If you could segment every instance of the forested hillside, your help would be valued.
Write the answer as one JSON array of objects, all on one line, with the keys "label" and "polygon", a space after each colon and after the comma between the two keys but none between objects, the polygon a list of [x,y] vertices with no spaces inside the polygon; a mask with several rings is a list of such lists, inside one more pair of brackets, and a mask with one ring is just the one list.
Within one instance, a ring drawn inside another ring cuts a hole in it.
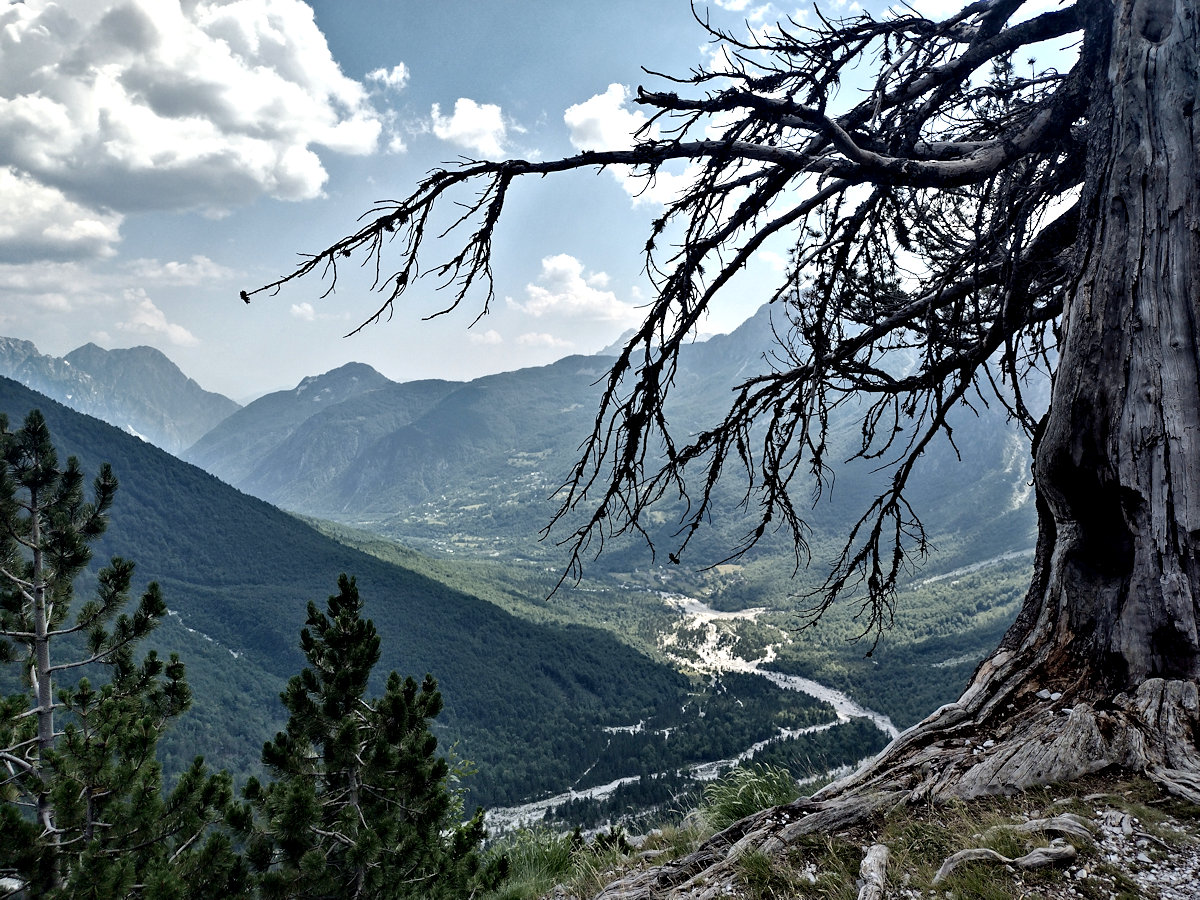
[{"label": "forested hillside", "polygon": [[5,378],[0,381],[0,410],[17,422],[32,408],[41,408],[62,455],[75,454],[89,473],[108,460],[121,482],[112,510],[112,524],[98,547],[97,560],[116,553],[136,561],[135,585],[158,579],[172,614],[152,639],[160,651],[179,651],[188,667],[196,704],[166,743],[169,764],[203,751],[210,763],[244,773],[256,769],[261,744],[282,722],[278,694],[285,680],[303,665],[297,639],[307,600],[324,600],[341,572],[355,573],[369,615],[379,628],[383,646],[378,678],[390,671],[437,675],[445,700],[443,742],[480,766],[471,784],[478,800],[489,803],[518,799],[547,784],[568,783],[592,762],[587,745],[600,726],[639,720],[663,705],[677,705],[686,687],[685,678],[597,629],[527,622],[467,593],[331,541],[293,517],[228,487],[213,477],[103,423],[75,413]]},{"label": "forested hillside", "polygon": [[[569,357],[552,365],[458,383],[431,381],[394,384],[367,366],[351,364],[260,399],[228,417],[187,452],[223,479],[287,506],[369,529],[361,534],[315,522],[336,541],[192,468],[79,417],[47,413],[56,438],[88,464],[109,458],[124,484],[102,552],[119,552],[139,562],[139,577],[161,580],[173,615],[154,640],[188,660],[199,701],[164,746],[171,766],[181,766],[199,746],[215,762],[241,773],[257,769],[259,745],[279,724],[278,689],[300,661],[296,637],[306,600],[324,597],[338,572],[356,573],[370,614],[385,637],[381,673],[436,673],[448,702],[440,733],[481,770],[470,782],[479,800],[506,804],[599,778],[654,774],[728,755],[769,736],[795,695],[777,697],[778,713],[734,696],[741,709],[722,734],[679,712],[690,684],[664,660],[660,641],[679,627],[654,591],[691,593],[723,611],[765,606],[765,614],[725,626],[749,659],[770,651],[772,668],[841,689],[905,727],[952,698],[1013,616],[1032,541],[1028,474],[1020,443],[997,411],[961,409],[953,439],[930,447],[931,473],[911,486],[914,505],[932,528],[930,571],[914,571],[901,592],[900,626],[867,655],[851,607],[833,611],[818,631],[799,631],[805,591],[816,585],[858,510],[878,487],[865,463],[839,468],[811,514],[813,567],[796,573],[789,543],[769,533],[748,557],[709,569],[675,566],[630,539],[612,543],[578,590],[570,581],[548,600],[566,561],[553,542],[536,541],[592,415],[601,357]],[[770,364],[760,353],[772,325],[766,310],[734,332],[692,345],[682,357],[672,417],[687,428],[701,428],[733,382]],[[719,486],[720,512],[696,540],[697,556],[717,559],[745,535],[736,480]],[[849,457],[861,435],[844,410],[831,426],[831,456]],[[671,534],[683,507],[665,501],[647,523],[653,540]],[[603,730],[645,721],[678,736],[663,744],[653,729],[627,739]],[[942,580],[937,574],[992,559],[986,574]],[[788,752],[795,761],[821,754],[808,739]],[[431,551],[429,559],[404,549],[396,540]],[[10,416],[24,415],[23,400],[13,395]]]}]

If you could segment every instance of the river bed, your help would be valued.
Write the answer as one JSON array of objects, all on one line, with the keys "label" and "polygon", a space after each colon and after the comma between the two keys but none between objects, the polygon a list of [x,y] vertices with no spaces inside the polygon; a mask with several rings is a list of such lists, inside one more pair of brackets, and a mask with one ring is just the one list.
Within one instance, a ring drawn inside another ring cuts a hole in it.
[{"label": "river bed", "polygon": [[[675,632],[661,636],[659,645],[681,664],[701,672],[715,674],[728,671],[755,674],[767,679],[782,689],[800,692],[832,705],[837,721],[800,729],[781,728],[776,735],[752,745],[733,758],[693,764],[685,769],[697,781],[713,780],[723,771],[751,758],[757,751],[774,741],[827,730],[856,718],[867,719],[892,740],[900,733],[888,716],[862,706],[842,692],[812,680],[763,668],[775,658],[774,648],[768,645],[762,657],[748,660],[736,655],[737,641],[722,625],[739,619],[752,620],[767,611],[764,607],[735,611],[717,611],[695,598],[672,594],[662,594],[664,603],[680,613]],[[640,776],[631,776],[582,790],[572,790],[517,806],[491,809],[486,812],[486,823],[491,832],[496,833],[540,821],[547,811],[576,799],[606,799],[623,785],[637,782]],[[671,648],[678,645],[678,634],[703,629],[704,640],[687,648],[696,658],[685,658],[671,652]],[[642,723],[630,726],[613,726],[605,731],[639,731]]]}]

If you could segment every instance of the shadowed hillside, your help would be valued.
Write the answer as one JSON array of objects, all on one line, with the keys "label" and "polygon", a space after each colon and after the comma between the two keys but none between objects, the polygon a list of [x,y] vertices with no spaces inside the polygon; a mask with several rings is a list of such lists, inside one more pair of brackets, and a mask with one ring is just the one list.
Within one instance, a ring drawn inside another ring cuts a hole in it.
[{"label": "shadowed hillside", "polygon": [[684,688],[683,676],[640,655],[605,632],[583,627],[530,624],[462,591],[335,543],[289,515],[234,490],[208,474],[95,419],[75,413],[7,379],[0,379],[0,409],[18,424],[31,407],[42,409],[61,454],[77,455],[90,478],[102,461],[110,461],[121,483],[97,558],[118,554],[137,561],[136,586],[155,578],[162,586],[172,614],[148,645],[179,652],[187,664],[196,700],[182,727],[168,740],[167,755],[179,761],[201,751],[212,763],[242,772],[255,768],[261,742],[280,724],[279,689],[303,665],[297,642],[307,600],[323,601],[333,591],[339,572],[353,573],[382,638],[382,658],[376,674],[433,672],[447,701],[443,721],[446,741],[461,739],[458,752],[479,764],[480,774],[471,780],[481,802],[513,800],[538,786],[567,783],[585,767],[586,743],[601,725],[636,720],[661,704],[674,705]]}]

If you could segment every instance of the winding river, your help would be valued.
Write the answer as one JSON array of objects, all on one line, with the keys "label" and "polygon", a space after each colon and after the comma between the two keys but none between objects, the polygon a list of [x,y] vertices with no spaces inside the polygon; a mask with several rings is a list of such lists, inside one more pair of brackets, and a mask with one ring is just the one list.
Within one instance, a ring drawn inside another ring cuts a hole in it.
[{"label": "winding river", "polygon": [[[807,678],[776,672],[766,668],[775,657],[774,647],[767,647],[762,657],[750,661],[736,655],[737,641],[722,640],[720,623],[740,619],[755,619],[767,610],[763,607],[731,612],[716,611],[697,599],[675,595],[664,595],[664,602],[678,610],[682,616],[681,627],[704,630],[705,638],[700,645],[688,648],[699,657],[698,661],[675,658],[704,672],[734,671],[761,675],[784,689],[804,693],[833,706],[841,723],[856,718],[866,718],[893,740],[900,733],[888,716],[861,706],[844,693]],[[669,635],[660,642],[669,654],[673,642]]]},{"label": "winding river", "polygon": [[[826,730],[856,718],[867,719],[892,740],[900,733],[888,716],[861,706],[844,693],[807,678],[773,671],[766,667],[775,657],[774,648],[769,646],[762,657],[748,660],[737,655],[737,640],[726,625],[737,620],[753,620],[767,610],[758,608],[730,612],[714,610],[700,600],[680,595],[662,594],[663,602],[679,612],[675,630],[660,637],[660,647],[680,664],[704,673],[739,672],[760,675],[783,689],[800,692],[830,704],[836,713],[837,721],[800,729],[782,729],[770,739],[753,744],[735,757],[692,765],[687,769],[695,780],[713,780],[722,771],[750,758],[771,741]],[[571,800],[583,798],[605,799],[622,785],[636,782],[640,776],[631,776],[582,790],[572,790],[517,806],[491,809],[486,813],[487,827],[494,833],[539,821],[546,812]],[[687,658],[672,651],[680,647],[680,634],[694,634],[698,631],[704,635],[701,641],[689,643]],[[607,731],[640,730],[640,724],[631,726],[615,726]]]}]

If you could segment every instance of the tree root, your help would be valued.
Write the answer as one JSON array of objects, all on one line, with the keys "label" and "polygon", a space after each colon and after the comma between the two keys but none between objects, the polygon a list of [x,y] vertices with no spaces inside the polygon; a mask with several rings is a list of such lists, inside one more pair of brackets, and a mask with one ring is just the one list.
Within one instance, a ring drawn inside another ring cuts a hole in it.
[{"label": "tree root", "polygon": [[1085,818],[1073,814],[1067,813],[1050,818],[1033,820],[1019,824],[994,826],[983,833],[984,840],[989,839],[998,832],[1007,831],[1019,834],[1051,833],[1065,835],[1090,840],[1094,834],[1095,826]]},{"label": "tree root", "polygon": [[958,851],[946,859],[931,881],[934,886],[941,884],[961,864],[972,861],[989,861],[998,863],[1015,865],[1024,869],[1031,869],[1074,859],[1076,855],[1075,847],[1057,838],[1049,847],[1037,848],[1025,855],[1017,858],[1009,858],[989,848],[974,848]]},{"label": "tree root", "polygon": [[[1029,660],[1000,650],[982,665],[966,694],[897,738],[880,756],[855,773],[802,800],[751,815],[708,839],[695,852],[656,868],[632,872],[606,887],[595,900],[662,900],[716,896],[737,881],[737,858],[750,849],[776,855],[804,834],[840,832],[899,806],[1020,792],[1028,788],[1073,780],[1111,767],[1148,776],[1174,794],[1200,805],[1200,692],[1193,681],[1148,680],[1130,694],[1103,701],[1070,698],[1069,684],[1050,692],[1029,677]],[[1039,823],[1043,830],[1071,835],[1087,825],[1059,817]]]}]

